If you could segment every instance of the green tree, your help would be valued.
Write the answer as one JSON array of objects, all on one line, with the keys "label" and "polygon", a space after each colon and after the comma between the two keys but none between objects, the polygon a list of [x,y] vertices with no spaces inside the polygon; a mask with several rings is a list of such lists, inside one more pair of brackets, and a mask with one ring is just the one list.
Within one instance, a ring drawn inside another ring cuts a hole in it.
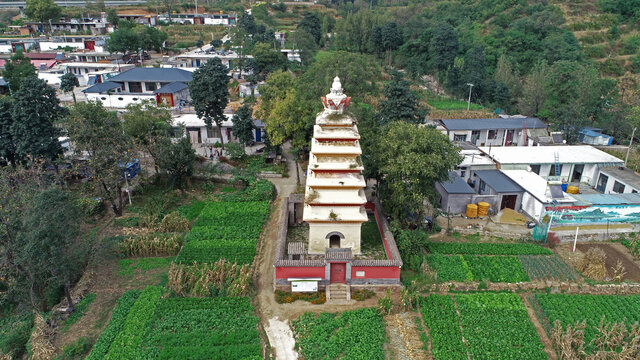
[{"label": "green tree", "polygon": [[295,32],[289,34],[288,42],[291,44],[291,48],[299,50],[302,63],[303,66],[309,65],[312,61],[314,56],[318,49],[318,47],[313,36],[304,30],[299,30]]},{"label": "green tree", "polygon": [[384,86],[383,93],[385,98],[380,104],[380,120],[382,125],[387,124],[392,122],[401,121],[417,124],[423,123],[426,112],[418,103],[417,96],[410,90],[410,86],[408,82],[404,80],[401,73],[394,71],[390,82]]},{"label": "green tree", "polygon": [[44,159],[55,160],[61,153],[61,147],[58,140],[61,131],[55,125],[66,113],[66,109],[60,107],[59,102],[54,89],[48,86],[45,81],[34,77],[29,77],[24,79],[20,88],[14,95],[13,117],[14,121],[10,129],[18,156],[22,158],[29,156],[33,159]]},{"label": "green tree", "polygon": [[289,140],[291,140],[293,148],[299,149],[308,143],[311,130],[313,126],[313,122],[307,120],[312,118],[316,113],[313,108],[309,103],[301,99],[299,93],[295,88],[291,88],[286,93],[283,99],[276,101],[269,112],[269,116],[263,119],[265,122],[265,129],[269,136],[270,141],[272,145],[280,145]]},{"label": "green tree", "polygon": [[133,52],[137,51],[140,46],[140,39],[138,35],[131,29],[122,27],[122,24],[118,29],[112,33],[107,41],[107,47],[110,53],[116,53],[120,52],[124,53],[129,52]]},{"label": "green tree", "polygon": [[538,62],[526,78],[522,88],[522,94],[518,101],[518,110],[523,114],[529,116],[538,116],[538,115],[547,99],[547,94],[545,90],[544,82],[548,75],[548,66],[543,62]]},{"label": "green tree", "polygon": [[247,105],[243,105],[237,110],[232,119],[233,124],[232,131],[234,135],[243,145],[247,145],[250,142],[254,140],[254,136],[253,131],[255,127],[253,123],[252,112],[253,112],[251,107]]},{"label": "green tree", "polygon": [[70,293],[71,282],[77,280],[81,276],[86,260],[88,244],[84,238],[81,242],[77,240],[79,225],[78,220],[80,213],[71,196],[62,190],[52,187],[37,194],[24,216],[22,228],[17,238],[20,245],[16,252],[16,265],[23,269],[33,306],[41,311],[47,311],[49,307],[47,303],[47,289],[53,289],[63,286],[69,306],[72,312],[74,308]]},{"label": "green tree", "polygon": [[250,34],[255,34],[257,28],[256,24],[255,19],[252,15],[246,12],[242,12],[242,13],[239,18],[237,23],[237,27],[243,30],[245,33]]},{"label": "green tree", "polygon": [[191,144],[189,137],[183,136],[175,143],[166,138],[160,141],[158,145],[159,149],[157,163],[161,171],[167,173],[172,183],[172,186],[182,190],[185,178],[192,175],[196,156],[195,152]]},{"label": "green tree", "polygon": [[80,85],[79,84],[77,77],[72,73],[69,72],[64,74],[61,78],[61,80],[60,89],[65,92],[71,92],[73,97],[74,103],[76,103],[76,97],[74,92],[74,88]]},{"label": "green tree", "polygon": [[15,167],[17,160],[17,151],[12,137],[11,128],[14,122],[12,113],[13,111],[13,103],[11,97],[0,97],[0,157],[4,158],[9,163]]},{"label": "green tree", "polygon": [[107,111],[99,101],[73,104],[64,124],[71,140],[75,145],[76,153],[80,154],[86,152],[88,159],[88,165],[92,172],[96,194],[109,203],[116,217],[121,215],[124,207],[123,191],[125,184],[123,165],[133,161],[133,155],[128,152],[131,147],[131,141],[123,132],[122,125],[114,112]]},{"label": "green tree", "polygon": [[25,14],[31,19],[33,19],[43,24],[47,24],[49,20],[58,20],[60,17],[62,12],[60,6],[56,5],[53,0],[27,0],[26,3]]},{"label": "green tree", "polygon": [[381,31],[381,36],[382,44],[384,48],[387,52],[387,56],[389,65],[391,64],[391,54],[392,50],[398,49],[403,43],[403,39],[399,29],[395,22],[390,22],[383,27]]},{"label": "green tree", "polygon": [[430,56],[433,68],[437,71],[443,71],[448,69],[453,66],[454,61],[457,55],[459,46],[457,37],[452,26],[447,23],[445,23],[438,26],[435,30],[429,47],[432,55]]},{"label": "green tree", "polygon": [[[227,87],[229,79],[227,75],[228,69],[221,62],[220,58],[213,58],[196,70],[193,74],[193,79],[189,84],[189,89],[197,116],[204,119],[206,126],[210,129],[213,122],[221,129],[222,122],[227,119],[223,112],[227,105],[229,100],[229,93]],[[222,146],[224,147],[223,139],[221,137]]]},{"label": "green tree", "polygon": [[153,160],[156,173],[158,172],[158,161],[159,151],[163,150],[157,146],[166,139],[170,139],[173,132],[171,113],[166,107],[159,107],[151,100],[145,100],[144,102],[129,104],[122,116],[124,131],[133,141],[134,145],[142,151],[148,153]]},{"label": "green tree", "polygon": [[320,40],[322,36],[322,23],[319,17],[316,13],[306,13],[302,20],[301,20],[297,26],[297,30],[303,30],[307,32],[312,35],[315,40],[316,44],[319,44]]},{"label": "green tree", "polygon": [[157,28],[148,26],[138,26],[134,28],[134,31],[137,35],[139,39],[139,48],[149,51],[154,50],[159,52],[162,48],[164,42],[168,37],[167,33],[158,30]]},{"label": "green tree", "polygon": [[112,25],[116,27],[117,27],[120,20],[119,15],[118,17],[117,11],[113,8],[108,8],[106,12],[107,18],[107,22]]},{"label": "green tree", "polygon": [[10,60],[6,62],[4,71],[2,73],[3,78],[8,82],[11,92],[17,92],[20,88],[21,83],[24,78],[33,77],[37,77],[36,70],[29,58],[25,57],[22,51],[19,51],[11,56]]},{"label": "green tree", "polygon": [[414,213],[423,214],[423,202],[426,198],[434,204],[435,194],[434,184],[439,181],[445,181],[448,177],[448,172],[456,167],[462,160],[457,146],[450,142],[448,138],[435,128],[424,127],[404,122],[395,122],[388,125],[385,130],[385,135],[379,138],[379,144],[377,149],[380,162],[380,171],[383,180],[379,186],[380,192],[386,212],[393,215],[397,219],[404,219],[407,213]]},{"label": "green tree", "polygon": [[283,71],[286,67],[286,59],[280,51],[272,48],[271,46],[265,43],[259,43],[254,46],[252,54],[253,54],[255,60],[260,73],[265,74],[278,70],[282,69]]},{"label": "green tree", "polygon": [[265,84],[259,87],[259,91],[261,95],[261,101],[259,106],[256,110],[256,115],[260,118],[265,119],[269,117],[271,111],[275,105],[276,102],[284,99],[288,91],[294,87],[295,81],[293,76],[289,72],[283,71],[276,71],[269,74],[266,79]]}]

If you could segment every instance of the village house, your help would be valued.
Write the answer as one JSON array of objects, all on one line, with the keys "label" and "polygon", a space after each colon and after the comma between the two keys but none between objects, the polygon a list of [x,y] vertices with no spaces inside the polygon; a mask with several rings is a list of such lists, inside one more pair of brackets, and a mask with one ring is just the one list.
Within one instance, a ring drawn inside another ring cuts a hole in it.
[{"label": "village house", "polygon": [[437,127],[452,141],[460,142],[461,141],[469,142],[476,146],[524,146],[531,145],[529,139],[532,136],[539,136],[541,132],[548,136],[547,125],[538,118],[530,118],[511,117],[507,118],[481,119],[443,119],[436,122]]},{"label": "village house", "polygon": [[590,127],[586,127],[579,131],[579,141],[585,144],[592,145],[611,145],[613,141],[613,137],[602,133],[602,129]]},{"label": "village house", "polygon": [[203,65],[209,60],[213,58],[219,58],[223,64],[229,69],[234,69],[243,56],[244,59],[254,58],[252,55],[243,55],[239,54],[235,51],[229,50],[216,50],[210,45],[206,45],[200,48],[176,56],[174,59],[177,67],[192,68],[198,68]]},{"label": "village house", "polygon": [[626,193],[640,193],[640,177],[632,170],[625,167],[605,167],[600,170],[595,190],[604,194],[619,193],[619,194]]},{"label": "village house", "polygon": [[468,204],[478,202],[474,200],[476,193],[474,189],[470,187],[468,183],[458,175],[458,173],[451,171],[449,173],[449,177],[448,181],[439,182],[435,184],[436,191],[438,192],[440,200],[440,207],[445,213],[454,214],[460,214],[465,212]]},{"label": "village house", "polygon": [[496,169],[496,165],[493,160],[475,146],[467,142],[458,142],[457,145],[461,148],[460,153],[463,157],[462,162],[457,166],[456,171],[461,178],[466,181],[471,178],[474,171],[481,170],[489,170]]},{"label": "village house", "polygon": [[37,49],[38,45],[38,38],[0,38],[0,53],[6,54],[10,54],[19,51],[25,52],[33,49]]},{"label": "village house", "polygon": [[480,147],[479,149],[494,161],[500,170],[529,170],[545,179],[567,183],[585,184],[595,188],[599,170],[606,167],[615,167],[623,165],[623,161],[591,146],[585,145],[575,146],[540,146],[506,147]]},{"label": "village house", "polygon": [[[223,12],[208,14],[207,13],[201,14],[189,13],[171,14],[171,21],[180,24],[193,24],[216,25],[232,26],[236,24],[237,16],[235,12],[231,14],[225,14]],[[159,20],[166,22],[169,22],[169,16],[165,14],[159,16]]]},{"label": "village house", "polygon": [[66,35],[62,36],[53,36],[48,39],[42,39],[39,41],[40,51],[53,51],[62,50],[66,48],[71,48],[77,50],[86,50],[100,52],[106,52],[106,41],[107,37],[102,36],[80,35]]},{"label": "village house", "polygon": [[108,32],[113,31],[112,27],[108,22],[106,18],[106,13],[102,12],[100,18],[89,18],[75,19],[63,18],[53,21],[45,23],[35,22],[27,22],[26,24],[30,29],[31,32],[47,33],[50,29],[54,32],[65,32],[74,34],[79,33],[89,33],[93,35],[98,35],[105,34]]},{"label": "village house", "polygon": [[487,197],[482,201],[490,204],[490,210],[497,212],[503,209],[508,208],[516,211],[520,211],[524,190],[522,187],[498,170],[482,170],[474,172],[474,188],[479,195],[484,195]]},{"label": "village house", "polygon": [[101,101],[105,107],[116,108],[124,108],[128,105],[148,99],[153,100],[158,104],[163,103],[171,108],[187,105],[190,101],[188,84],[192,79],[192,73],[183,69],[169,68],[134,68],[110,78],[106,82],[100,83],[83,90],[88,100]]}]

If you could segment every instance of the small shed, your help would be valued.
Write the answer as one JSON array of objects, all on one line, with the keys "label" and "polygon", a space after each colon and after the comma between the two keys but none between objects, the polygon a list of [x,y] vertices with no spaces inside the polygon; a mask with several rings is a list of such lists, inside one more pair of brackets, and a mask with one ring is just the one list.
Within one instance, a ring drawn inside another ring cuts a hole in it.
[{"label": "small shed", "polygon": [[516,211],[520,210],[522,201],[522,197],[525,190],[522,187],[498,170],[481,170],[475,172],[477,193],[481,195],[496,195],[495,207],[492,205],[492,210],[498,211],[505,208],[509,208]]},{"label": "small shed", "polygon": [[304,260],[304,256],[306,253],[306,244],[303,242],[292,242],[287,244],[287,252],[289,260]]},{"label": "small shed", "polygon": [[449,174],[449,181],[441,182],[436,183],[435,187],[440,196],[440,206],[443,211],[454,214],[465,213],[467,204],[472,203],[475,192],[456,172],[452,171]]},{"label": "small shed", "polygon": [[613,141],[613,137],[602,133],[602,129],[596,128],[588,127],[579,131],[579,141],[585,144],[594,145],[611,145]]}]

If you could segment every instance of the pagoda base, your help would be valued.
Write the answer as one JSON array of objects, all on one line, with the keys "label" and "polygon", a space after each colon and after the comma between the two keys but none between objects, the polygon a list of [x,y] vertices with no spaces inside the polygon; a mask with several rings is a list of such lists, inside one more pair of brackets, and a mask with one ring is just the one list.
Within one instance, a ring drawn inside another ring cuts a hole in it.
[{"label": "pagoda base", "polygon": [[325,249],[334,247],[345,248],[350,248],[353,255],[361,255],[361,246],[360,242],[361,236],[361,223],[347,223],[333,222],[331,223],[309,223],[309,254],[325,254]]}]

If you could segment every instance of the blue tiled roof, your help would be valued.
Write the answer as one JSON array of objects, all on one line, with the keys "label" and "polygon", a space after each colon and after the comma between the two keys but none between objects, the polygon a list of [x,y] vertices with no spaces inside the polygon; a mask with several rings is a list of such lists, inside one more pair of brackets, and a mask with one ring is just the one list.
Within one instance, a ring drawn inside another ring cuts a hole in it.
[{"label": "blue tiled roof", "polygon": [[522,129],[524,125],[527,129],[540,128],[545,128],[548,126],[538,118],[494,118],[490,119],[446,119],[440,120],[445,127],[449,130],[484,130],[507,129]]},{"label": "blue tiled roof", "polygon": [[498,193],[503,193],[524,192],[524,189],[508,177],[498,170],[479,170],[474,172],[479,178]]},{"label": "blue tiled roof", "polygon": [[86,89],[82,90],[82,92],[87,93],[104,93],[108,91],[123,86],[120,84],[109,81],[106,82],[100,83],[92,86]]},{"label": "blue tiled roof", "polygon": [[442,182],[440,183],[448,194],[473,194],[476,192],[455,172],[451,171],[449,174],[449,181]]}]

